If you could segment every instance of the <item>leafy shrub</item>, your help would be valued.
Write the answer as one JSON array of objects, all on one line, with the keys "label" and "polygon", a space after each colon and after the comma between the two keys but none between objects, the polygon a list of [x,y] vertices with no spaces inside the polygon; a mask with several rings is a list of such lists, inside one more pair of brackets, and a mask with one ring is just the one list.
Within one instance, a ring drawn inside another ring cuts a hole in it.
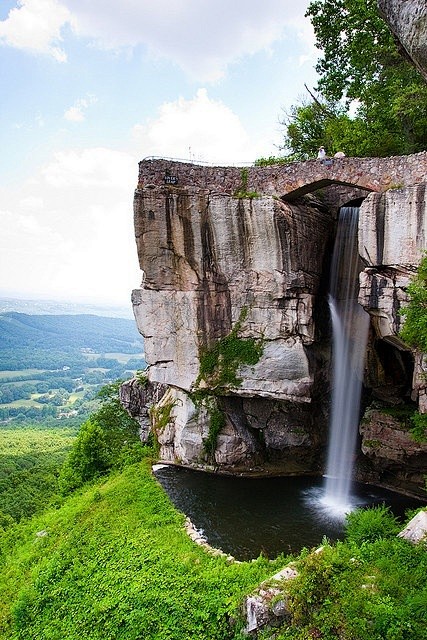
[{"label": "leafy shrub", "polygon": [[415,275],[407,289],[410,301],[406,306],[402,308],[401,313],[405,317],[405,321],[400,333],[403,340],[413,347],[427,354],[427,253],[422,260]]},{"label": "leafy shrub", "polygon": [[414,426],[411,430],[411,434],[414,440],[419,443],[426,442],[427,438],[427,414],[421,414],[417,412],[411,417],[412,422]]},{"label": "leafy shrub", "polygon": [[82,426],[79,433],[61,473],[61,485],[64,492],[70,491],[80,486],[86,482],[106,472],[111,466],[111,455],[107,443],[104,432],[101,426],[95,422],[88,420]]},{"label": "leafy shrub", "polygon": [[63,493],[67,493],[79,487],[86,482],[106,473],[111,469],[120,469],[128,464],[132,464],[142,459],[145,453],[139,437],[139,423],[128,414],[120,402],[119,395],[119,389],[122,382],[119,380],[102,388],[98,394],[101,405],[82,426],[67,461],[62,470],[60,480]]},{"label": "leafy shrub", "polygon": [[347,540],[352,543],[359,545],[365,542],[373,542],[380,539],[394,537],[398,532],[400,527],[396,518],[384,504],[379,506],[366,509],[358,509],[352,512],[347,515],[345,527]]}]

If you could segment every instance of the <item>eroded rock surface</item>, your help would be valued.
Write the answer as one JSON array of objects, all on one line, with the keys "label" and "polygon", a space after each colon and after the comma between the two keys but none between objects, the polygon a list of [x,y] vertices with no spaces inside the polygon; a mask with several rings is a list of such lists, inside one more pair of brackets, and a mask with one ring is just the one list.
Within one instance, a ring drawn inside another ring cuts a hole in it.
[{"label": "eroded rock surface", "polygon": [[378,475],[377,479],[382,483],[391,487],[404,489],[412,493],[417,493],[417,487],[421,487],[424,481],[424,474],[427,467],[427,443],[417,443],[410,434],[412,425],[408,416],[400,415],[398,410],[389,409],[388,413],[384,410],[372,409],[366,412],[360,426],[360,432],[362,436],[362,453],[373,463],[372,465]]},{"label": "eroded rock surface", "polygon": [[[241,169],[222,167],[205,168],[162,160],[142,162],[134,207],[136,240],[143,281],[132,297],[137,326],[144,337],[149,383],[165,391],[150,413],[151,426],[159,442],[161,460],[200,468],[240,472],[297,474],[321,472],[328,427],[331,341],[327,295],[337,202],[344,203],[347,180],[349,198],[354,196],[354,187],[377,191],[366,198],[360,210],[359,246],[361,275],[359,301],[371,317],[363,400],[390,407],[412,400],[423,411],[427,406],[423,358],[416,356],[400,341],[401,307],[407,300],[406,290],[427,245],[425,183],[426,153],[406,157],[385,159],[344,159],[342,166],[331,166],[329,177],[338,181],[339,197],[331,197],[332,186],[327,186],[327,199],[319,204],[320,194],[295,202],[279,197],[281,190],[319,186],[323,173],[312,161],[288,167],[249,168],[243,190]],[[411,468],[408,484],[422,486],[423,453],[407,446],[409,428],[378,426],[378,419],[369,419],[363,435],[363,454],[370,465],[368,476],[377,480],[390,473],[404,480],[404,466]],[[265,192],[247,194],[245,191],[265,188]],[[365,444],[378,441],[375,449]]]},{"label": "eroded rock surface", "polygon": [[427,6],[425,0],[378,0],[378,6],[382,15],[401,44],[407,55],[422,74],[427,79]]},{"label": "eroded rock surface", "polygon": [[[319,445],[324,437],[324,415],[320,410],[317,431],[323,434],[315,438],[312,416],[297,407],[318,402],[320,386],[318,362],[326,361],[321,339],[327,330],[327,323],[318,294],[324,284],[324,266],[335,223],[330,215],[309,205],[290,205],[272,197],[239,198],[195,187],[150,186],[137,190],[135,201],[135,230],[140,264],[144,274],[143,287],[133,292],[134,311],[138,326],[145,339],[145,351],[151,382],[168,385],[173,388],[171,417],[175,423],[160,434],[161,456],[164,460],[200,464],[205,454],[203,444],[209,433],[210,403],[194,402],[193,391],[215,392],[215,410],[221,411],[225,419],[217,438],[217,447],[211,462],[218,466],[251,465],[265,463],[267,450],[290,459],[289,450]],[[230,352],[246,341],[255,341],[259,348],[259,358],[249,363],[234,361],[233,383],[225,377],[227,355],[222,355],[210,376],[200,377],[201,358],[238,326],[237,344],[230,344]],[[253,426],[246,411],[253,398],[266,402],[265,418]],[[267,399],[276,401],[276,425]],[[277,408],[277,401],[283,401],[283,408]],[[237,398],[247,398],[245,406]]]}]

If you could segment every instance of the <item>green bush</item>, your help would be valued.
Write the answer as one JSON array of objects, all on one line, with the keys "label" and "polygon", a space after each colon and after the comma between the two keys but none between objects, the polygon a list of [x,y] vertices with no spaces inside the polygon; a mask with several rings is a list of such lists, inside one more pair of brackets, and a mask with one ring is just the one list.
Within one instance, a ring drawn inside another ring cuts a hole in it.
[{"label": "green bush", "polygon": [[421,262],[415,275],[407,289],[409,297],[409,303],[401,309],[401,314],[405,317],[405,321],[400,333],[401,336],[406,343],[424,353],[427,353],[427,255],[425,255]]},{"label": "green bush", "polygon": [[111,466],[111,456],[103,429],[95,422],[88,420],[81,427],[80,431],[69,455],[68,459],[61,472],[60,480],[62,489],[66,493],[75,489],[86,482],[95,478],[105,473]]},{"label": "green bush", "polygon": [[139,437],[139,423],[129,415],[121,404],[119,398],[120,380],[103,387],[98,394],[101,405],[81,427],[79,433],[67,460],[61,472],[60,482],[63,493],[68,493],[78,488],[86,482],[106,473],[111,469],[120,469],[143,458],[145,453]]},{"label": "green bush", "polygon": [[358,509],[352,512],[347,515],[345,524],[346,538],[349,542],[359,545],[365,542],[374,542],[380,539],[394,537],[398,532],[400,527],[396,518],[384,504],[366,509]]},{"label": "green bush", "polygon": [[421,414],[417,412],[410,418],[413,424],[413,428],[411,430],[411,434],[413,438],[416,442],[422,443],[427,441],[427,414]]}]

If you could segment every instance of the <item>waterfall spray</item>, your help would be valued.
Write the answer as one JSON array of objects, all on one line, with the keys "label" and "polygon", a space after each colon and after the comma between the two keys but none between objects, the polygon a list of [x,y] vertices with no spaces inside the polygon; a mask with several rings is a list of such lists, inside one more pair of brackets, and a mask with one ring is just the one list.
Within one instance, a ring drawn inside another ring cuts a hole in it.
[{"label": "waterfall spray", "polygon": [[358,282],[358,221],[359,207],[343,207],[340,211],[332,263],[329,303],[331,312],[333,335],[333,377],[332,382],[333,386],[325,492],[323,503],[342,514],[350,509],[350,496],[354,456],[359,422],[361,388],[363,375],[364,359],[369,323],[369,315],[357,304]]}]

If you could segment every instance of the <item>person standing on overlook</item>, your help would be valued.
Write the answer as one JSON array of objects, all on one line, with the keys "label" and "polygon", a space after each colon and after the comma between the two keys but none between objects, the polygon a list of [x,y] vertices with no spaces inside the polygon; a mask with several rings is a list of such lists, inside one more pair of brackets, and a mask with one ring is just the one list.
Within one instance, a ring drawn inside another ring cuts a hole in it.
[{"label": "person standing on overlook", "polygon": [[321,160],[322,161],[326,158],[326,154],[325,150],[323,146],[321,146],[318,151],[317,159]]}]

